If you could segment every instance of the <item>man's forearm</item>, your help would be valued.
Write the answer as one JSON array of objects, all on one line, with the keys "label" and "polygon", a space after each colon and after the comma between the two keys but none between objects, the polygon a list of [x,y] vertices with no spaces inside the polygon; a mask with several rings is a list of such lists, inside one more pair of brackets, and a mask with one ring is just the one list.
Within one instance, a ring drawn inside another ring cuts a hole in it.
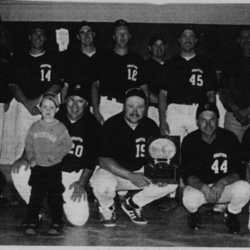
[{"label": "man's forearm", "polygon": [[166,117],[167,103],[167,97],[166,93],[161,90],[160,89],[159,98],[158,104],[159,118],[161,124],[163,122],[166,121]]},{"label": "man's forearm", "polygon": [[92,83],[91,94],[92,103],[93,109],[94,112],[98,110],[99,112],[99,83],[100,82],[96,81]]},{"label": "man's forearm", "polygon": [[234,173],[232,174],[231,174],[222,178],[215,183],[215,185],[220,185],[220,184],[224,186],[229,185],[239,180],[240,180],[240,176],[238,174]]},{"label": "man's forearm", "polygon": [[27,99],[21,89],[17,85],[13,84],[14,85],[10,85],[10,89],[12,93],[17,101],[23,104],[27,101]]},{"label": "man's forearm", "polygon": [[207,92],[207,98],[208,102],[215,103],[216,103],[216,99],[215,92],[214,90]]},{"label": "man's forearm", "polygon": [[99,163],[101,167],[110,172],[122,178],[127,179],[129,180],[132,172],[123,168],[120,164],[117,163],[114,159],[106,157],[100,157],[99,159]]},{"label": "man's forearm", "polygon": [[190,176],[187,180],[187,185],[192,187],[201,191],[203,190],[204,186],[205,186],[207,185],[202,182],[201,181],[199,178],[193,175],[194,176]]},{"label": "man's forearm", "polygon": [[86,168],[84,168],[79,180],[80,184],[85,188],[93,172],[94,171]]}]

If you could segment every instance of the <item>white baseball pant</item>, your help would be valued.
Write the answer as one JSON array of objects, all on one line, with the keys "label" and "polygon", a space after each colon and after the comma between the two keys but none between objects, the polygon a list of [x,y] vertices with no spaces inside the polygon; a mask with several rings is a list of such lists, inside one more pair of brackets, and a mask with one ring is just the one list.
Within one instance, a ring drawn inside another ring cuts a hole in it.
[{"label": "white baseball pant", "polygon": [[[115,196],[116,196],[116,191],[137,190],[142,189],[134,185],[131,181],[121,178],[102,168],[98,168],[94,173],[91,180],[91,186],[93,187],[93,191],[100,205],[104,207],[109,207],[113,205]],[[155,200],[165,196],[171,193],[175,192],[178,186],[177,184],[170,184],[164,187],[160,187],[152,184],[146,187],[145,187],[140,191],[133,196],[133,202],[137,204],[140,208],[151,202]],[[143,168],[135,172],[143,172],[144,170]]]}]

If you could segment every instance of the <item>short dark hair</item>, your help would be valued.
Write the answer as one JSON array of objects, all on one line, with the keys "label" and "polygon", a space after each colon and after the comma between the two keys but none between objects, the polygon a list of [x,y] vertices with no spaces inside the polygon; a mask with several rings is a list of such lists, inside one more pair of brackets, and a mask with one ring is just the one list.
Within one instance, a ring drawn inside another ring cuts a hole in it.
[{"label": "short dark hair", "polygon": [[195,34],[196,38],[197,38],[199,34],[198,33],[196,26],[195,26],[192,24],[184,24],[186,25],[182,25],[180,28],[179,35],[178,37],[180,38],[185,30],[192,30]]},{"label": "short dark hair", "polygon": [[113,25],[113,33],[115,33],[116,29],[119,27],[127,27],[127,28],[130,32],[130,27],[129,23],[122,19],[118,19],[120,20],[115,21]]},{"label": "short dark hair", "polygon": [[85,21],[81,21],[81,22],[77,24],[76,31],[77,35],[78,34],[80,30],[83,26],[87,26],[91,28],[92,31],[95,31],[93,29],[93,25],[87,21],[83,20]]},{"label": "short dark hair", "polygon": [[155,44],[155,42],[158,42],[156,41],[161,40],[165,45],[166,43],[166,41],[164,37],[161,33],[156,33],[152,35],[149,41],[149,46],[151,46]]}]

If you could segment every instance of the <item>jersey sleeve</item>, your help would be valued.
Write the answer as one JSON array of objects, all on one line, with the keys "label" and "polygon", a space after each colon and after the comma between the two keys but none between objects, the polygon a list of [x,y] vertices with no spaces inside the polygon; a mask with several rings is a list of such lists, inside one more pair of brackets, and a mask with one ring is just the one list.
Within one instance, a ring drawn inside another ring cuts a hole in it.
[{"label": "jersey sleeve", "polygon": [[245,132],[241,143],[242,155],[243,159],[245,162],[249,162],[250,160],[250,129],[248,128]]}]

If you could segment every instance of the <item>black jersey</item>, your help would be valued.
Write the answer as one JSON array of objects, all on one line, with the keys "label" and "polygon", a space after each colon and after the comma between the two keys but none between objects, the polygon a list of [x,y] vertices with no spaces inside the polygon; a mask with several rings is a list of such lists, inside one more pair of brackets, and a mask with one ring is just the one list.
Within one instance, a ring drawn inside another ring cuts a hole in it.
[{"label": "black jersey", "polygon": [[162,64],[151,58],[149,58],[146,62],[146,77],[148,85],[150,92],[157,96],[158,96],[160,88],[159,83],[159,76],[160,72],[163,67],[164,63]]},{"label": "black jersey", "polygon": [[8,86],[10,75],[10,64],[11,66],[12,57],[11,53],[8,48],[0,43],[0,103],[8,103],[11,101],[12,97],[12,95]]},{"label": "black jersey", "polygon": [[220,80],[220,87],[228,89],[230,93],[230,100],[236,105],[241,108],[245,108],[250,106],[250,97],[249,99],[250,93],[250,59],[248,58],[241,57],[237,57],[229,63],[223,68]]},{"label": "black jersey", "polygon": [[218,84],[217,78],[214,67],[213,67],[211,62],[205,58],[199,55],[196,55],[192,58],[188,60],[185,59],[179,55],[177,55],[167,60],[161,72],[160,81],[161,89],[168,91],[168,104],[172,103],[181,104],[191,104],[203,102],[207,99],[207,92],[213,90],[217,90]]},{"label": "black jersey", "polygon": [[184,183],[188,182],[187,181],[188,177],[194,175],[200,179],[202,183],[210,184],[214,183],[220,179],[230,174],[235,173],[239,174],[241,178],[244,178],[245,173],[245,169],[242,163],[241,153],[240,148],[240,144],[235,134],[225,129],[221,128],[217,128],[217,136],[211,144],[206,143],[201,137],[201,132],[199,129],[190,133],[183,139],[181,151],[181,164],[182,172]]},{"label": "black jersey", "polygon": [[63,73],[63,77],[65,81],[65,82],[69,83],[69,88],[73,88],[76,86],[71,84],[77,84],[82,85],[84,89],[88,91],[90,90],[92,82],[95,81],[99,80],[100,76],[100,73],[101,63],[103,60],[104,56],[103,52],[102,52],[98,50],[91,56],[85,55],[87,54],[82,53],[80,49],[76,49],[74,50],[66,51],[62,53]]},{"label": "black jersey", "polygon": [[130,51],[125,55],[121,56],[112,50],[107,53],[106,58],[103,62],[101,69],[100,88],[100,95],[107,96],[111,98],[115,98],[118,100],[123,100],[125,92],[129,89],[133,87],[138,87],[147,83],[144,81],[145,73],[144,75],[145,67],[145,62],[141,56]]},{"label": "black jersey", "polygon": [[241,146],[242,151],[243,159],[245,162],[249,162],[250,160],[250,126],[245,132],[242,139]]},{"label": "black jersey", "polygon": [[145,116],[139,123],[137,127],[133,130],[127,123],[124,118],[123,112],[108,119],[104,124],[102,128],[102,133],[100,145],[100,157],[108,157],[113,159],[119,163],[123,168],[133,171],[139,170],[146,162],[145,153],[146,147],[145,149],[146,143],[150,137],[158,136],[160,135],[160,131],[158,127],[154,121],[149,118]]},{"label": "black jersey", "polygon": [[71,151],[64,157],[62,161],[63,167],[63,171],[68,172],[78,171],[84,168],[90,169],[94,169],[96,165],[97,161],[100,133],[101,125],[92,114],[88,111],[85,112],[83,116],[77,121],[73,123],[67,118],[65,107],[61,107],[59,111],[56,116],[58,120],[62,122],[66,127],[72,140],[73,145]]},{"label": "black jersey", "polygon": [[62,85],[62,83],[59,68],[60,66],[58,58],[58,55],[46,52],[39,56],[33,56],[28,53],[23,54],[18,56],[14,59],[12,71],[12,76],[11,83],[19,86],[23,92],[27,99],[34,99],[40,96],[46,92],[52,85]]}]

